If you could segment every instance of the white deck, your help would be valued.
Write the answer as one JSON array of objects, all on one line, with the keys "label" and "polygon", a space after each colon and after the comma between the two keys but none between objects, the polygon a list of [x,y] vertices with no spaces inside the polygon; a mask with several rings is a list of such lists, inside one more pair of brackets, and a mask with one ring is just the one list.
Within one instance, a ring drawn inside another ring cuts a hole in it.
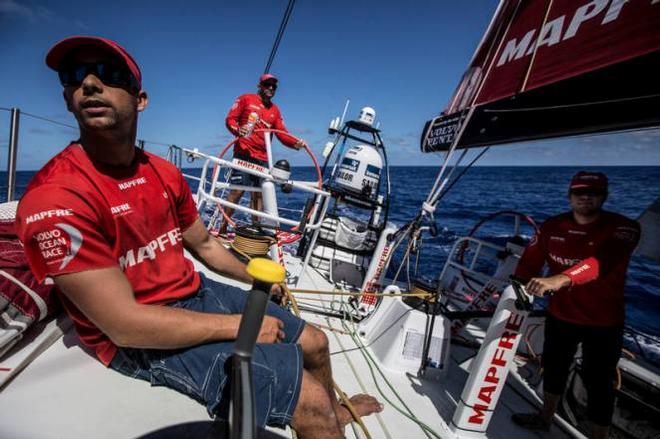
[{"label": "white deck", "polygon": [[[16,439],[49,438],[132,438],[166,426],[192,421],[209,419],[204,407],[191,399],[166,388],[151,388],[149,383],[127,377],[106,368],[78,344],[74,331],[70,328],[0,391],[0,437]],[[382,414],[363,418],[373,438],[425,438],[425,434],[419,426],[401,414],[380,394],[379,387],[387,398],[398,406],[402,406],[380,375],[372,376],[364,354],[359,350],[331,355],[335,381],[349,395],[362,392],[373,394],[386,405]],[[452,363],[447,379],[440,381],[427,381],[403,374],[384,371],[385,376],[401,398],[414,414],[442,437],[453,437],[446,424],[451,418],[467,374],[468,361]],[[512,412],[532,410],[530,404],[507,386],[488,430],[488,438],[563,437],[567,435],[558,427],[554,425],[550,433],[538,434],[518,428],[508,421]],[[358,347],[349,335],[327,330],[331,353]],[[300,287],[329,291],[331,285],[312,269],[303,277]],[[341,329],[341,320],[304,312],[303,317],[310,322]],[[470,358],[470,349],[453,347],[452,356],[457,362]],[[364,437],[357,425],[346,429],[347,438]],[[290,272],[297,272],[300,262],[288,255],[287,260]],[[235,284],[212,273],[208,277]],[[202,265],[196,262],[197,268],[203,270]]]}]

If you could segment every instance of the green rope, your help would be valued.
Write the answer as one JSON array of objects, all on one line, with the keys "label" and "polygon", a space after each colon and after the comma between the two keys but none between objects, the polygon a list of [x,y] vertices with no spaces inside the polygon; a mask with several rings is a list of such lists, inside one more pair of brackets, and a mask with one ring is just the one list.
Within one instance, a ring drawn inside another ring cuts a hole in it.
[{"label": "green rope", "polygon": [[[350,329],[347,322],[342,320],[341,323],[345,331],[348,332],[356,345],[361,348],[360,351],[365,359],[368,366],[375,385],[382,397],[396,410],[404,416],[417,424],[422,430],[427,437],[431,438],[431,435],[437,439],[441,439],[440,434],[415,416],[410,408],[406,404],[402,398],[394,388],[389,381],[366,348],[360,340],[354,325]],[[374,372],[374,367],[379,373],[392,392],[407,411],[407,413],[390,400],[385,394],[379,385],[378,380]]]}]

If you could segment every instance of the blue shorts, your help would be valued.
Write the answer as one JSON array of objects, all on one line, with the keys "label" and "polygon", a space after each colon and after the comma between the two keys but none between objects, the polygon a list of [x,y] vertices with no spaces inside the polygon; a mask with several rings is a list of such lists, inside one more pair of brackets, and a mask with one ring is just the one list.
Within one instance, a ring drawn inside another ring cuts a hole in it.
[{"label": "blue shorts", "polygon": [[[228,420],[230,396],[230,386],[226,384],[231,374],[231,357],[233,345],[232,341],[210,343],[182,349],[170,350],[119,348],[110,365],[114,369],[126,375],[152,382],[152,386],[166,386],[192,397],[205,405],[210,416],[219,416]],[[267,308],[267,314],[280,319],[284,324],[285,340],[277,344],[257,344],[253,353],[252,366],[256,405],[257,424],[261,427],[268,425],[283,426],[290,423],[297,403],[301,387],[303,362],[302,347],[296,343],[304,328],[305,322],[270,302]],[[197,294],[167,305],[200,312],[227,314],[238,314],[243,312],[248,294],[240,289],[214,282],[200,273],[201,285]]]},{"label": "blue shorts", "polygon": [[[255,175],[250,174],[246,172],[235,169],[230,169],[228,178],[230,183],[235,185],[250,186],[259,187],[261,184],[261,178]],[[268,169],[269,166],[267,161],[257,159],[241,155],[234,155],[234,158],[242,160],[259,165]]]}]

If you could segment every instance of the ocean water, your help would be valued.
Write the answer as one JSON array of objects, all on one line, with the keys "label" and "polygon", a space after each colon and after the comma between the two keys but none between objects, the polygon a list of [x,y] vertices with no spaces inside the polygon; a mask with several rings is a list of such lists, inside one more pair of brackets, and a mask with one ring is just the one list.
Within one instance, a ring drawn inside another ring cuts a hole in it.
[{"label": "ocean water", "polygon": [[[421,252],[418,275],[427,279],[437,278],[455,239],[468,233],[476,223],[486,216],[502,210],[511,210],[523,213],[540,222],[567,209],[567,186],[571,176],[581,169],[576,167],[474,167],[468,171],[439,204],[435,216],[440,233],[435,237],[425,236]],[[634,254],[630,265],[626,287],[626,304],[627,326],[659,341],[627,335],[627,343],[632,349],[639,342],[654,361],[660,360],[660,301],[660,264]],[[610,181],[610,194],[604,208],[636,218],[660,195],[660,167],[590,167],[589,170],[605,171]],[[402,226],[416,215],[432,186],[438,171],[437,167],[392,167],[391,171],[392,189],[389,221]],[[476,233],[479,237],[507,235],[512,229],[512,220],[508,217],[499,217],[483,224]],[[280,208],[301,210],[307,197],[295,191],[290,194],[280,194],[278,201]],[[313,168],[299,167],[292,170],[292,178],[299,180],[315,180]],[[17,173],[17,194],[20,195],[34,173],[25,171]],[[0,186],[5,185],[6,175],[0,172]],[[0,187],[0,199],[4,201],[6,188]],[[186,173],[199,175],[199,169],[189,169]],[[196,183],[191,181],[191,189],[196,191]]]}]

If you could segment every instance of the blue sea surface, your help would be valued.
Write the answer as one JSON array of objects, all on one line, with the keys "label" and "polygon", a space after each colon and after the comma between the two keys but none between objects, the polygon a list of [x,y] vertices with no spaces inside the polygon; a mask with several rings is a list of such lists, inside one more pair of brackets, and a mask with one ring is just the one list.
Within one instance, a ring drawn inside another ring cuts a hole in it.
[{"label": "blue sea surface", "polygon": [[[567,187],[570,177],[582,168],[572,167],[474,167],[468,171],[439,204],[435,216],[440,233],[435,237],[425,236],[420,259],[419,274],[428,279],[437,278],[452,244],[457,237],[466,235],[478,221],[488,215],[501,210],[514,210],[530,216],[539,223],[549,217],[567,210]],[[634,254],[629,269],[626,290],[627,325],[645,334],[660,338],[660,264]],[[660,167],[590,167],[589,170],[605,171],[610,181],[610,194],[604,208],[636,219],[660,195]],[[438,171],[437,167],[392,167],[391,171],[392,189],[389,220],[401,226],[415,217],[434,182]],[[512,219],[504,217],[484,224],[478,231],[478,236],[499,236],[508,234],[512,229]],[[301,209],[307,197],[295,191],[290,194],[279,194],[279,207]],[[299,180],[315,180],[313,168],[299,167],[293,169],[292,178]],[[21,194],[34,172],[22,171],[17,174],[17,195]],[[6,173],[0,173],[0,185],[5,186]],[[6,188],[0,189],[0,200],[4,200]],[[189,169],[187,173],[199,175],[199,169]],[[660,351],[653,347],[654,357],[660,358]],[[196,183],[191,181],[191,189],[196,191]]]}]

